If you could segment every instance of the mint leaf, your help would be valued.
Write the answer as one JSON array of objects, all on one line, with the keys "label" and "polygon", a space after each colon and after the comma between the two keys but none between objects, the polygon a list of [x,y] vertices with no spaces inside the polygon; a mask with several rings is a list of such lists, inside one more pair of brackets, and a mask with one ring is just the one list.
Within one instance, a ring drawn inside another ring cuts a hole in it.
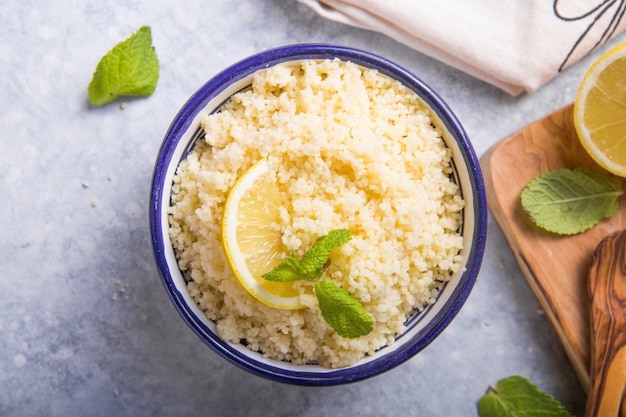
[{"label": "mint leaf", "polygon": [[119,43],[102,58],[98,64],[92,79],[88,87],[89,98],[91,103],[98,106],[104,105],[114,100],[120,96],[150,96],[156,88],[160,69],[158,59],[152,43],[151,30],[149,26],[144,26],[127,39]]},{"label": "mint leaf", "polygon": [[623,193],[620,180],[615,177],[585,169],[556,169],[542,174],[534,178],[521,193],[521,203],[524,210],[538,226],[550,232],[565,235],[570,235],[584,232],[596,225],[606,218],[613,216],[619,209],[619,198]]},{"label": "mint leaf", "polygon": [[526,378],[519,376],[512,376],[501,380],[497,383],[495,388],[489,387],[486,394],[478,401],[478,413],[480,417],[574,417],[557,401],[550,395],[540,390]]},{"label": "mint leaf", "polygon": [[351,240],[351,231],[344,229],[334,229],[326,235],[319,238],[313,245],[303,256],[301,261],[292,256],[287,257],[285,261],[277,266],[271,271],[262,275],[266,279],[272,281],[287,282],[302,279],[309,281],[315,281],[322,275],[326,268],[331,252]]},{"label": "mint leaf", "polygon": [[315,292],[322,315],[325,321],[340,335],[347,338],[356,338],[370,333],[373,329],[373,321],[371,317],[360,303],[347,291],[332,282],[324,280],[318,280],[315,284]]},{"label": "mint leaf", "polygon": [[288,282],[299,280],[315,281],[314,289],[323,318],[341,337],[354,338],[369,334],[373,329],[373,320],[364,308],[349,292],[332,282],[319,279],[327,267],[330,261],[330,253],[352,239],[351,232],[345,229],[336,229],[319,238],[303,256],[300,261],[293,256],[288,256],[284,261],[269,272],[262,275],[264,279],[271,281]]},{"label": "mint leaf", "polygon": [[288,256],[284,262],[278,265],[271,271],[262,275],[263,278],[270,281],[283,282],[290,282],[302,279],[302,274],[300,266],[300,262],[292,256]]},{"label": "mint leaf", "polygon": [[300,262],[300,266],[305,277],[310,280],[318,277],[322,274],[329,259],[330,253],[334,250],[340,247],[351,240],[351,231],[344,229],[337,229],[331,231],[326,235],[319,238],[314,244],[303,256]]},{"label": "mint leaf", "polygon": [[520,376],[513,376],[501,380],[497,383],[495,388],[490,387],[485,395],[479,400],[478,407],[479,416],[484,417],[515,417],[519,416],[530,417],[573,417],[564,407],[548,394],[540,390],[527,379]]}]

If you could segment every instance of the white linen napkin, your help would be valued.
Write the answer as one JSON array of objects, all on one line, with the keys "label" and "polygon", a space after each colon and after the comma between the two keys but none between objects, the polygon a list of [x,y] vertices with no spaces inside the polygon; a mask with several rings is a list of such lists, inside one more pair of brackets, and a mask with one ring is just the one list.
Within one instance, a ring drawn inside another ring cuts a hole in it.
[{"label": "white linen napkin", "polygon": [[533,92],[561,72],[626,28],[626,19],[622,20],[626,7],[626,0],[379,0],[298,0],[314,9],[321,16],[350,25],[382,33],[412,48],[496,86],[514,96],[524,92]]}]

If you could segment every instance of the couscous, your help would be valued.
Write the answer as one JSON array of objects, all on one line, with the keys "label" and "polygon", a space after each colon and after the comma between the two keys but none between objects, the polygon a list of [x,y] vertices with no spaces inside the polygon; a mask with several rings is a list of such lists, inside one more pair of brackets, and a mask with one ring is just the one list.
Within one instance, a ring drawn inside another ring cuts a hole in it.
[{"label": "couscous", "polygon": [[[174,179],[170,212],[170,235],[181,268],[189,279],[188,291],[209,319],[215,322],[218,334],[225,341],[242,344],[271,358],[302,364],[313,363],[332,368],[347,367],[394,341],[410,315],[433,303],[442,285],[461,267],[463,198],[452,177],[451,154],[428,110],[415,93],[398,82],[374,70],[336,59],[282,64],[255,73],[251,88],[234,95],[218,112],[205,116],[200,124],[206,134],[180,164]],[[302,254],[319,237],[336,228],[350,229],[353,239],[338,250],[324,275],[351,293],[373,317],[374,329],[370,334],[351,340],[337,335],[322,318],[313,296],[307,302],[311,308],[280,310],[265,305],[248,294],[233,275],[223,251],[220,231],[223,209],[230,188],[245,171],[261,158],[266,158],[276,176],[282,199],[280,231],[288,253]]]}]

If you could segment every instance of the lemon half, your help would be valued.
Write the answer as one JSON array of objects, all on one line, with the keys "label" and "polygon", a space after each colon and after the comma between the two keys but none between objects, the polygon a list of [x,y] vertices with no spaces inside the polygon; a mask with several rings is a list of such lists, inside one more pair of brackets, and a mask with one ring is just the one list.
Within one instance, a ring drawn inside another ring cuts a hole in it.
[{"label": "lemon half", "polygon": [[585,75],[577,93],[574,105],[574,122],[576,130],[583,146],[590,155],[597,163],[610,172],[621,177],[626,177],[626,44],[622,44],[610,50],[600,57],[590,68]]},{"label": "lemon half", "polygon": [[278,227],[281,198],[278,188],[271,174],[267,160],[262,159],[246,171],[236,182],[230,191],[225,204],[222,222],[222,241],[227,259],[235,276],[244,288],[254,297],[268,306],[284,309],[296,309],[304,307],[300,298],[300,291],[295,288],[293,283],[284,283],[268,281],[262,278],[263,274],[270,271],[283,260],[285,252]]}]

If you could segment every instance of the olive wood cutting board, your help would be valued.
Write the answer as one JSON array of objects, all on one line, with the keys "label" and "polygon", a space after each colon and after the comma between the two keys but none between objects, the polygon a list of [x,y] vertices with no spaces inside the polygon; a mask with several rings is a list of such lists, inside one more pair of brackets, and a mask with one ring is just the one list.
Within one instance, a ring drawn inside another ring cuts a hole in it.
[{"label": "olive wood cutting board", "polygon": [[[570,236],[561,236],[545,232],[534,225],[522,210],[520,202],[520,194],[529,181],[540,173],[557,168],[573,168],[582,167],[604,172],[589,156],[580,144],[572,120],[573,106],[569,105],[532,124],[497,143],[482,156],[481,163],[486,186],[488,207],[508,243],[525,278],[561,342],[585,390],[589,390],[590,336],[588,281],[588,272],[595,249],[601,240],[610,233],[626,227],[626,196],[621,196],[619,213],[582,234]],[[626,180],[622,180],[622,189],[626,189]]]}]

